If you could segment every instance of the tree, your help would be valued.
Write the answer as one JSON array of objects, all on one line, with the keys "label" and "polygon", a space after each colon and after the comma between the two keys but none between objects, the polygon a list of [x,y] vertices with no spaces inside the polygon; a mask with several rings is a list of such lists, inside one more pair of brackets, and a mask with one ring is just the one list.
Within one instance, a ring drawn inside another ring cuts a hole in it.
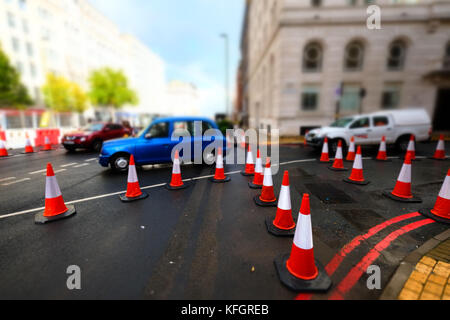
[{"label": "tree", "polygon": [[128,87],[128,80],[125,74],[120,70],[115,70],[107,67],[102,69],[94,70],[89,77],[90,89],[89,96],[93,104],[98,106],[119,109],[127,104],[136,105],[138,104],[138,97],[135,91]]},{"label": "tree", "polygon": [[0,107],[12,107],[22,109],[29,105],[34,104],[30,96],[29,96],[27,88],[22,84],[20,78],[20,74],[10,63],[9,59],[0,47]]}]

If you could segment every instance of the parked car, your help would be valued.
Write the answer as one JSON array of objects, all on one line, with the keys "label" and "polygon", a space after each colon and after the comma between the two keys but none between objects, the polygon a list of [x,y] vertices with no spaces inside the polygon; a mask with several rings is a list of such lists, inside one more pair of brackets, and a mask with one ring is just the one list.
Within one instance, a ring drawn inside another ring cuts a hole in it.
[{"label": "parked car", "polygon": [[132,135],[132,131],[128,128],[126,128],[119,124],[107,123],[93,123],[78,131],[77,132],[69,133],[63,136],[62,141],[63,146],[69,151],[74,151],[79,148],[87,149],[91,149],[95,151],[100,152],[101,149],[104,142],[113,139],[120,138]]},{"label": "parked car", "polygon": [[324,138],[328,137],[330,149],[335,152],[339,139],[343,142],[344,147],[349,146],[351,137],[354,137],[356,145],[374,145],[379,144],[383,136],[386,136],[386,144],[395,144],[398,149],[403,152],[407,149],[408,143],[411,135],[415,135],[416,141],[425,141],[430,139],[432,129],[431,120],[427,112],[423,109],[405,109],[401,110],[384,111],[373,113],[340,118],[329,126],[310,131],[306,136],[307,144],[318,149],[322,148],[323,144]]},{"label": "parked car", "polygon": [[[173,117],[158,119],[154,121],[134,138],[121,139],[105,142],[102,149],[99,160],[100,165],[104,167],[110,167],[115,171],[124,171],[128,170],[130,154],[133,154],[136,165],[159,164],[172,162],[172,149],[182,141],[181,130],[185,130],[190,133],[191,155],[191,161],[203,159],[203,153],[206,147],[212,143],[215,139],[219,139],[225,155],[227,145],[226,140],[221,133],[216,123],[210,119],[197,117]],[[201,142],[202,152],[194,153],[194,144],[199,145]],[[213,129],[215,138],[204,134],[209,129]],[[206,155],[209,161],[214,160],[214,152]]]}]

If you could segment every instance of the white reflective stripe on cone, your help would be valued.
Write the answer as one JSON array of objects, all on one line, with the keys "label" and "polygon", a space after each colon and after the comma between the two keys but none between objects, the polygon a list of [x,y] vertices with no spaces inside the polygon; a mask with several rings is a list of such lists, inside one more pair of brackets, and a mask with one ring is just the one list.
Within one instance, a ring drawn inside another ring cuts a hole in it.
[{"label": "white reflective stripe on cone", "polygon": [[443,140],[439,140],[437,147],[437,150],[445,150],[445,145]]},{"label": "white reflective stripe on cone", "polygon": [[273,186],[273,184],[271,168],[265,168],[264,171],[264,176],[263,185],[266,186]]},{"label": "white reflective stripe on cone", "polygon": [[173,169],[172,173],[175,174],[180,174],[181,172],[180,166],[180,162],[179,159],[174,159],[173,165]]},{"label": "white reflective stripe on cone", "polygon": [[351,142],[350,146],[348,151],[351,152],[355,152],[355,146],[354,142]]},{"label": "white reflective stripe on cone", "polygon": [[255,167],[255,172],[258,173],[263,173],[262,161],[259,157],[258,159],[257,157]]},{"label": "white reflective stripe on cone", "polygon": [[138,182],[137,173],[136,174],[136,169],[135,165],[130,165],[129,168],[128,179],[128,183],[133,183]]},{"label": "white reflective stripe on cone", "polygon": [[328,147],[328,143],[324,143],[322,151],[322,153],[324,153],[328,154],[329,150]]},{"label": "white reflective stripe on cone", "polygon": [[254,164],[253,155],[251,151],[247,153],[247,164]]},{"label": "white reflective stripe on cone", "polygon": [[355,158],[354,164],[353,168],[356,169],[363,169],[362,160],[362,156],[359,154],[357,154]]},{"label": "white reflective stripe on cone", "polygon": [[31,143],[30,139],[27,139],[26,142],[26,146],[31,146]]},{"label": "white reflective stripe on cone", "polygon": [[450,200],[450,177],[448,176],[446,176],[442,187],[439,194],[439,197],[449,200]]},{"label": "white reflective stripe on cone", "polygon": [[291,187],[282,185],[281,187],[279,200],[278,203],[278,208],[282,210],[291,210],[291,203],[290,192],[290,188]]},{"label": "white reflective stripe on cone", "polygon": [[335,158],[338,159],[343,159],[342,147],[341,149],[340,146],[337,150]]},{"label": "white reflective stripe on cone", "polygon": [[405,183],[411,183],[411,165],[409,164],[404,164],[399,175],[398,180],[399,181]]},{"label": "white reflective stripe on cone", "polygon": [[415,151],[415,145],[414,141],[412,141],[410,140],[408,145],[408,149],[406,150],[411,151]]},{"label": "white reflective stripe on cone", "polygon": [[306,250],[312,249],[313,247],[313,241],[312,232],[311,219],[310,215],[305,215],[301,213],[300,212],[298,219],[297,226],[294,239],[294,245],[299,248]]},{"label": "white reflective stripe on cone", "polygon": [[222,155],[218,155],[217,157],[216,164],[216,168],[221,169],[225,168],[224,167],[223,162],[223,157]]},{"label": "white reflective stripe on cone", "polygon": [[381,142],[380,148],[379,151],[386,151],[386,143],[385,142]]},{"label": "white reflective stripe on cone", "polygon": [[51,177],[46,177],[46,181],[45,198],[48,199],[56,198],[60,196],[61,196],[61,192],[55,176],[49,176]]}]

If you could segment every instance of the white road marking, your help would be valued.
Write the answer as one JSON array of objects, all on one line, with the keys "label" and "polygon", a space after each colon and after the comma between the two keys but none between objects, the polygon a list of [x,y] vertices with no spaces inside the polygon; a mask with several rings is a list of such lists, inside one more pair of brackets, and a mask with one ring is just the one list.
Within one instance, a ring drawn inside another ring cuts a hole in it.
[{"label": "white road marking", "polygon": [[78,163],[71,163],[63,165],[59,166],[62,168],[64,168],[72,166],[78,165]]},{"label": "white road marking", "polygon": [[74,166],[74,168],[78,168],[87,166],[91,165],[89,163],[86,163],[82,164]]},{"label": "white road marking", "polygon": [[45,172],[48,170],[45,169],[43,170],[41,170],[33,172],[28,173],[28,174],[32,175]]},{"label": "white road marking", "polygon": [[11,182],[2,184],[3,186],[7,186],[15,184],[22,182],[28,181],[32,179],[28,178],[23,178],[25,179],[18,180]]},{"label": "white road marking", "polygon": [[1,179],[0,178],[0,182],[3,182],[13,180],[17,178],[15,177],[10,177]]},{"label": "white road marking", "polygon": [[84,161],[86,162],[90,162],[95,161],[99,158],[91,158],[93,159],[88,159]]}]

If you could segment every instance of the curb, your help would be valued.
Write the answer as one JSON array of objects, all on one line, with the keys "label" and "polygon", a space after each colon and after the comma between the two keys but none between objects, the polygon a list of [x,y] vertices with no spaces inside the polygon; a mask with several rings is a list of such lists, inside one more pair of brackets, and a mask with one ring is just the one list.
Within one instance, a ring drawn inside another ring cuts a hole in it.
[{"label": "curb", "polygon": [[402,261],[389,282],[378,300],[396,300],[402,290],[404,285],[409,278],[411,274],[414,270],[416,265],[420,260],[424,256],[430,251],[436,247],[441,243],[446,240],[450,238],[450,229],[434,237],[426,242],[420,247],[416,250],[411,253]]}]

